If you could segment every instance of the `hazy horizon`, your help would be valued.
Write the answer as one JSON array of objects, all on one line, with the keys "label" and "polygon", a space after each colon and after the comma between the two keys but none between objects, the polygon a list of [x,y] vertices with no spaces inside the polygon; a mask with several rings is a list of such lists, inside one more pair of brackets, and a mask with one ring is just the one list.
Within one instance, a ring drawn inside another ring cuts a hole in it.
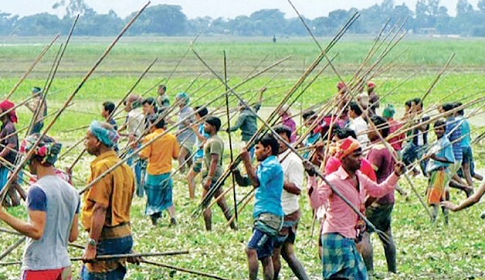
[{"label": "hazy horizon", "polygon": [[[287,17],[295,17],[296,15],[287,0],[268,0],[264,1],[258,0],[205,0],[203,4],[194,5],[195,0],[151,0],[151,6],[161,4],[180,5],[184,13],[189,19],[207,16],[214,18],[222,17],[227,18],[232,18],[242,15],[249,15],[257,10],[266,9],[278,9],[285,13]],[[366,0],[330,1],[316,0],[294,0],[292,1],[302,15],[310,19],[323,16],[327,16],[329,12],[338,9],[343,9],[347,10],[354,7],[358,9],[368,8],[373,5],[382,3],[382,1]],[[0,11],[16,15],[23,16],[46,12],[53,14],[64,15],[64,6],[56,10],[51,8],[59,0],[20,0],[14,1],[4,0],[0,0]],[[85,0],[86,3],[97,12],[105,14],[110,10],[114,10],[120,17],[125,17],[131,13],[141,8],[147,1],[136,0],[132,1],[106,0],[101,1],[97,0]],[[454,15],[456,5],[459,0],[441,0],[440,4],[447,7],[449,15]],[[417,0],[403,0],[401,1],[395,1],[395,5],[400,5],[404,2],[413,12]],[[476,10],[477,0],[469,0],[469,3],[473,5]]]}]

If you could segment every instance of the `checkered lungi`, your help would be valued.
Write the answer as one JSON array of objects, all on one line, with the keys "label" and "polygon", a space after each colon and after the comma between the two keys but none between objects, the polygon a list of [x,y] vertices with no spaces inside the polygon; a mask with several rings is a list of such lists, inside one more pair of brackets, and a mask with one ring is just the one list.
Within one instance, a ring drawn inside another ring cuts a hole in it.
[{"label": "checkered lungi", "polygon": [[337,233],[326,233],[322,235],[323,253],[322,259],[323,267],[322,275],[323,279],[340,278],[359,280],[366,280],[368,279],[366,267],[361,255],[357,251],[354,240],[349,238],[346,238]]}]

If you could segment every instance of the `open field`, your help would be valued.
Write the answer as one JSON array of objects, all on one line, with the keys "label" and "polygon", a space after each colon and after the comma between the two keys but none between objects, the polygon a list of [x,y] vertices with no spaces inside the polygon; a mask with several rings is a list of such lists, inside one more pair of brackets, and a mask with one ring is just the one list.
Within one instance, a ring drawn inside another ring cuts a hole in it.
[{"label": "open field", "polygon": [[[174,72],[167,84],[170,97],[180,91],[195,92],[191,105],[205,104],[223,92],[219,83],[190,51],[183,57],[192,38],[138,38],[122,39],[75,98],[74,103],[61,117],[49,134],[54,135],[68,147],[84,136],[85,130],[68,131],[88,124],[99,117],[101,103],[107,100],[118,101],[134,83],[143,70],[156,56],[159,60],[134,91],[142,94]],[[378,240],[374,237],[375,267],[379,277],[390,279],[484,279],[485,255],[484,222],[478,218],[484,204],[451,215],[448,228],[441,219],[434,225],[430,225],[426,213],[403,179],[402,187],[409,192],[409,199],[398,196],[393,216],[393,230],[398,252],[398,275],[386,275],[384,254]],[[398,45],[384,61],[382,71],[371,71],[372,80],[378,85],[378,93],[385,96],[380,104],[394,103],[399,108],[410,98],[422,96],[450,55],[456,52],[456,58],[425,102],[425,106],[461,99],[465,102],[485,94],[480,92],[485,90],[483,40],[477,39],[452,40],[409,38]],[[139,252],[191,249],[191,255],[159,258],[164,263],[207,272],[231,279],[245,279],[247,272],[244,246],[250,235],[252,207],[247,207],[240,216],[238,232],[224,228],[225,221],[219,209],[214,209],[214,230],[211,234],[204,231],[202,218],[192,219],[190,215],[199,201],[190,201],[184,177],[178,173],[175,177],[174,196],[180,224],[174,228],[169,228],[167,217],[154,229],[144,214],[144,199],[135,198],[132,213],[135,249]],[[275,45],[266,38],[201,38],[195,45],[195,49],[217,71],[222,73],[222,50],[226,51],[228,58],[228,72],[232,86],[243,80],[249,73],[258,71],[284,57],[291,55],[289,60],[254,79],[238,89],[248,99],[262,86],[268,87],[263,106],[267,107],[264,114],[268,114],[318,54],[318,48],[308,39],[280,39]],[[73,42],[68,48],[48,98],[50,113],[60,107],[111,40],[104,38],[74,38]],[[7,94],[50,38],[0,38],[0,92]],[[299,229],[296,248],[298,256],[309,273],[316,279],[320,279],[321,265],[317,257],[317,228],[312,232],[312,219],[306,196],[300,200],[304,214]],[[361,63],[372,44],[371,38],[354,39],[347,35],[329,54],[330,58],[337,54],[334,65],[347,82]],[[294,113],[332,97],[338,77],[329,67],[308,89],[293,109]],[[13,96],[12,100],[19,102],[29,96],[31,87],[44,84],[58,47],[53,47]],[[128,279],[206,279],[143,265],[139,267],[130,266]],[[80,160],[74,171],[74,183],[80,189],[88,178],[90,155]],[[20,267],[0,267],[0,279],[18,279]],[[483,169],[485,151],[481,145],[475,145],[474,151],[478,169]],[[25,126],[32,116],[25,108],[20,108],[18,129]],[[4,249],[17,240],[11,236],[0,232],[0,248]],[[473,137],[482,132],[484,116],[480,115],[473,120],[474,128]],[[68,166],[80,151],[79,147],[58,164],[62,167]],[[414,180],[418,191],[423,195],[427,181],[422,177]],[[284,263],[280,279],[293,279],[290,269]],[[20,260],[22,250],[18,249],[4,260]],[[25,211],[19,207],[8,211],[25,218]],[[459,201],[465,196],[461,193],[452,192],[452,201]],[[210,104],[213,109],[224,104],[221,98]],[[238,197],[242,197],[250,189],[238,188]],[[87,239],[84,233],[77,242],[82,245]],[[81,251],[72,251],[72,256],[81,256]],[[157,90],[153,89],[146,96],[154,96]],[[329,38],[320,40],[324,46]],[[387,64],[392,61],[393,66],[387,69]],[[180,61],[180,66],[174,71],[174,67]],[[326,64],[323,60],[318,70]]]}]

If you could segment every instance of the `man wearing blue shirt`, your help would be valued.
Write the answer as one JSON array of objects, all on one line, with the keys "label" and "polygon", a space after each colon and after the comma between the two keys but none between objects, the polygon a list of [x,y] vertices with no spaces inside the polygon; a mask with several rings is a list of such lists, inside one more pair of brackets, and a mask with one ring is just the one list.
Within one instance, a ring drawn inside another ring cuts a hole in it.
[{"label": "man wearing blue shirt", "polygon": [[244,149],[241,155],[248,177],[243,178],[240,173],[236,171],[236,179],[240,185],[248,185],[248,182],[255,187],[255,199],[253,212],[254,222],[253,232],[246,248],[246,253],[248,258],[249,276],[250,280],[257,279],[258,269],[258,258],[263,266],[264,279],[273,279],[274,275],[274,270],[272,260],[272,255],[274,247],[274,242],[278,233],[282,227],[284,214],[281,204],[281,198],[284,180],[283,170],[277,158],[279,148],[279,144],[276,138],[272,135],[266,134],[258,140],[255,149],[255,155],[259,163],[257,168],[252,167],[249,152]]}]

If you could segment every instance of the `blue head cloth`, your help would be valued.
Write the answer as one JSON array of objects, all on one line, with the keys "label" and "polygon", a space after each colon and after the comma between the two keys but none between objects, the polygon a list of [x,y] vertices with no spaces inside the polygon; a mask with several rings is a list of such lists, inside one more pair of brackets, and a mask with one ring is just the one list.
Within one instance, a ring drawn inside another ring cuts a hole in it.
[{"label": "blue head cloth", "polygon": [[97,121],[93,121],[89,126],[89,130],[93,136],[94,136],[101,142],[108,147],[112,147],[115,146],[119,138],[119,135],[116,130],[115,130],[108,124],[107,123],[103,124]]},{"label": "blue head cloth", "polygon": [[183,99],[185,102],[186,107],[188,104],[189,106],[190,99],[189,95],[185,92],[179,92],[176,96],[177,101],[179,99]]}]

